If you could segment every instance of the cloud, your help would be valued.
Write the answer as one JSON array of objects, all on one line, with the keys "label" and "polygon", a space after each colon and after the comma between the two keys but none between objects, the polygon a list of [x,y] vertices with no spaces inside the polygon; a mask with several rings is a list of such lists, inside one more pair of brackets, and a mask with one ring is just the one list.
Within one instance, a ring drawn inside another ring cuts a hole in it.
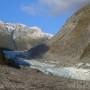
[{"label": "cloud", "polygon": [[76,10],[84,5],[88,4],[89,2],[90,4],[90,0],[37,0],[37,2],[34,2],[28,5],[22,7],[22,10],[32,15],[43,15],[56,16],[61,14],[65,14],[64,13],[69,11],[72,12]]}]

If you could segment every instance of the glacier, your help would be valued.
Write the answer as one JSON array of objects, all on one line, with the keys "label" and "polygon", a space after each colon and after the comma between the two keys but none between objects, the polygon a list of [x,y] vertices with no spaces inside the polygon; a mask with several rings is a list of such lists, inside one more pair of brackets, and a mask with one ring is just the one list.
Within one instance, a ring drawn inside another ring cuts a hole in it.
[{"label": "glacier", "polygon": [[[44,74],[56,76],[61,77],[69,78],[70,79],[83,80],[90,81],[90,68],[89,70],[90,66],[90,64],[89,63],[83,64],[84,63],[79,63],[71,67],[58,67],[54,64],[42,63],[36,60],[31,60],[25,59],[25,53],[28,51],[4,51],[5,57],[9,59],[9,62],[12,62],[12,60],[14,64],[21,67],[26,67],[39,70],[40,71],[44,73]],[[83,65],[87,67],[89,67],[89,68],[84,68]]]}]

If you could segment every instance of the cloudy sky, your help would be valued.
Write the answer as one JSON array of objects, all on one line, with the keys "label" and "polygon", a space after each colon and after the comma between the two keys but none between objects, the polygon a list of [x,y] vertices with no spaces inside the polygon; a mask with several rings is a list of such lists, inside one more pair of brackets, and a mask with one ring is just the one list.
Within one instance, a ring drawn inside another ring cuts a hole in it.
[{"label": "cloudy sky", "polygon": [[77,10],[81,7],[88,3],[90,3],[90,0],[0,0],[0,19],[7,22],[17,23],[21,23],[31,26],[37,26],[43,29],[43,31],[54,34],[55,33],[61,28],[68,18],[69,17]]}]

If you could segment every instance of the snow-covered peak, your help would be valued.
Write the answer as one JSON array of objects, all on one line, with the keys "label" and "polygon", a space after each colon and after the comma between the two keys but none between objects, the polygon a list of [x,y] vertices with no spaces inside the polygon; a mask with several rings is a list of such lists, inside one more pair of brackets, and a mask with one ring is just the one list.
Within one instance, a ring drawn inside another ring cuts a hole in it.
[{"label": "snow-covered peak", "polygon": [[[48,39],[52,37],[54,35],[47,33],[43,32],[42,29],[36,26],[32,26],[30,27],[26,25],[18,23],[14,24],[16,23],[8,23],[1,21],[0,22],[0,26],[1,28],[0,29],[7,30],[5,31],[12,32],[14,30],[18,32],[29,32],[28,35],[30,35],[32,37],[39,38],[43,37],[47,37]],[[31,31],[31,35],[30,33]]]},{"label": "snow-covered peak", "polygon": [[52,35],[44,32],[43,33],[42,29],[36,26],[28,26],[23,24],[15,23],[17,24],[12,23],[8,23],[1,21],[0,22],[0,47],[3,47],[13,49],[22,50],[26,50],[30,49],[30,48],[35,46],[36,45],[40,44],[46,41],[52,37]]}]

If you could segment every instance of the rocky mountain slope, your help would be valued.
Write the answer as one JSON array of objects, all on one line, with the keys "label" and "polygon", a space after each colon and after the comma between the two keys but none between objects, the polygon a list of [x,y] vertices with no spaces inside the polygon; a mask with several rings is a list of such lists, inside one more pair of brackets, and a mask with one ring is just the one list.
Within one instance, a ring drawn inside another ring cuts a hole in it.
[{"label": "rocky mountain slope", "polygon": [[48,52],[44,55],[44,58],[48,58],[44,61],[46,62],[50,62],[54,61],[56,62],[60,62],[60,64],[63,64],[63,62],[66,66],[66,64],[69,65],[67,64],[71,65],[73,62],[73,64],[79,62],[79,61],[82,62],[80,61],[86,62],[90,62],[90,4],[88,5],[83,8],[82,8],[77,12],[70,18],[68,19],[66,23],[63,27],[62,30],[61,30],[50,40],[48,40],[47,45],[49,48]]},{"label": "rocky mountain slope", "polygon": [[21,24],[15,24],[7,23],[0,21],[0,40],[1,44],[0,42],[0,47],[7,48],[15,50],[25,50],[30,49],[30,48],[35,46],[51,38],[52,36],[52,35],[47,33],[41,32],[43,31],[39,28],[34,26],[35,27],[29,27],[25,25]]}]

